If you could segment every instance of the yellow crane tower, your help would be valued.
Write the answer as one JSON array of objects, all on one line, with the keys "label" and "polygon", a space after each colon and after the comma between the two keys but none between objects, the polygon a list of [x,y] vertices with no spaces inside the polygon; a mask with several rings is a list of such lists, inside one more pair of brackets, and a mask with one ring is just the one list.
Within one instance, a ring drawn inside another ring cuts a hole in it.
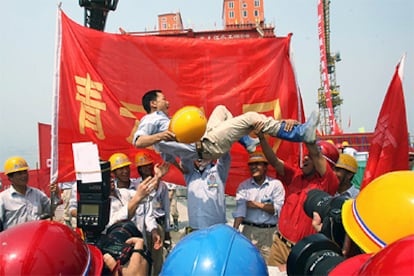
[{"label": "yellow crane tower", "polygon": [[[330,15],[329,10],[330,0],[319,0],[317,4],[322,4],[322,8],[323,14],[318,15],[323,17],[324,25],[322,29],[324,32],[325,42],[324,40],[327,68],[327,73],[329,81],[330,95],[330,99],[327,99],[324,66],[321,61],[320,72],[320,76],[321,85],[318,91],[318,103],[320,118],[320,132],[327,135],[334,134],[333,123],[330,119],[329,112],[333,113],[338,128],[342,132],[341,105],[343,100],[340,96],[340,88],[336,81],[336,62],[341,61],[340,54],[336,53],[332,54],[330,50]],[[330,105],[327,101],[331,101],[332,111]]]}]

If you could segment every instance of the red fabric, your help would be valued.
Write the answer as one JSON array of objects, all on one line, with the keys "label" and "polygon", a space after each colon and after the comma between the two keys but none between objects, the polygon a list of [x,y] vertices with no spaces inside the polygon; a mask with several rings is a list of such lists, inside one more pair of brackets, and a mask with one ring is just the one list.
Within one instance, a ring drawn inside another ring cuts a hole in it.
[{"label": "red fabric", "polygon": [[396,70],[385,97],[377,122],[371,143],[368,159],[362,183],[361,184],[361,190],[373,180],[378,177],[388,172],[400,170],[408,170],[408,132],[404,97],[402,83],[399,72],[401,62],[396,66]]},{"label": "red fabric", "polygon": [[[153,89],[161,89],[170,103],[170,116],[181,107],[187,105],[194,105],[202,107],[208,116],[217,104],[224,104],[235,116],[251,110],[280,118],[290,118],[303,120],[302,104],[289,56],[290,37],[257,39],[207,40],[177,37],[137,36],[110,34],[83,27],[70,20],[65,14],[61,11],[61,29],[62,35],[60,55],[57,119],[56,124],[58,132],[54,144],[57,148],[58,182],[69,181],[74,178],[72,143],[90,141],[97,144],[102,159],[108,159],[114,152],[123,152],[133,159],[137,150],[130,144],[140,119],[146,114],[141,105],[141,97],[147,91]],[[232,163],[226,193],[234,195],[238,184],[250,175],[246,165],[248,157],[243,148],[237,144],[232,147]],[[294,164],[298,162],[298,144],[282,142],[278,153],[280,157]],[[185,180],[174,168],[166,177],[167,181],[183,185]]]},{"label": "red fabric", "polygon": [[38,133],[39,153],[40,165],[40,169],[45,169],[50,168],[51,148],[51,125],[49,124],[38,123]]},{"label": "red fabric", "polygon": [[334,196],[339,184],[338,179],[330,166],[327,166],[326,172],[322,178],[319,174],[315,174],[312,178],[304,178],[301,169],[297,167],[292,167],[285,165],[284,169],[285,175],[277,177],[284,183],[286,192],[284,205],[282,207],[278,223],[280,233],[287,239],[292,242],[296,243],[306,236],[316,233],[312,225],[312,219],[307,216],[304,210],[303,206],[307,196],[308,191],[314,189],[320,189]]}]

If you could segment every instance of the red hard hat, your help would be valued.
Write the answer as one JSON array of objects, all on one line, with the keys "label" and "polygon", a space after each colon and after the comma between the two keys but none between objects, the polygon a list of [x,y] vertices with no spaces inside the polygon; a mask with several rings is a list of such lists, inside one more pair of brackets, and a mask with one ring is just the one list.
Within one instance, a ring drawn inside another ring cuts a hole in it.
[{"label": "red hard hat", "polygon": [[42,220],[23,223],[8,229],[0,233],[0,275],[101,275],[103,264],[103,257],[99,249],[91,245],[87,245],[77,234],[64,224],[47,220]]},{"label": "red hard hat", "polygon": [[410,236],[403,238],[392,243],[384,248],[376,254],[371,257],[360,269],[358,275],[413,275],[414,271],[414,235],[410,235]]},{"label": "red hard hat", "polygon": [[413,275],[414,269],[414,235],[411,235],[396,241],[385,247],[375,254],[360,254],[346,260],[335,267],[329,274],[329,276],[352,275]]},{"label": "red hard hat", "polygon": [[331,166],[335,166],[337,161],[339,157],[339,152],[335,145],[326,141],[321,140],[317,142],[321,152],[325,158],[329,163]]},{"label": "red hard hat", "polygon": [[349,258],[344,261],[340,263],[331,270],[328,275],[331,276],[337,276],[350,275],[355,276],[368,259],[373,255],[371,254],[360,254]]}]

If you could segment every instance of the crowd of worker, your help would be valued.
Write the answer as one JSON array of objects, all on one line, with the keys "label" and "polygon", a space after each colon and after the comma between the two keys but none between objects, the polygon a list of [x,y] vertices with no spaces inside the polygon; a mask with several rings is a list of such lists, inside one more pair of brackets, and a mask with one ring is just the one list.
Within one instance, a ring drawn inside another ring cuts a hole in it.
[{"label": "crowd of worker", "polygon": [[[234,118],[224,106],[218,106],[208,120],[205,135],[198,142],[191,144],[179,143],[169,127],[168,102],[161,90],[151,90],[142,99],[144,108],[148,114],[143,118],[134,136],[133,144],[139,149],[153,146],[165,162],[158,165],[147,151],[138,151],[133,163],[127,155],[121,152],[114,152],[109,159],[111,172],[110,219],[105,231],[119,221],[132,221],[143,235],[142,239],[133,239],[127,242],[134,244],[134,261],[142,263],[146,254],[141,254],[145,245],[153,261],[139,267],[120,267],[112,256],[104,255],[103,260],[114,274],[119,273],[124,269],[145,274],[150,271],[152,275],[162,274],[166,250],[171,250],[171,231],[179,231],[175,184],[163,181],[163,176],[168,173],[170,165],[175,166],[183,173],[187,194],[188,225],[185,230],[186,235],[220,224],[227,224],[225,189],[231,162],[230,148],[235,141],[241,143],[250,154],[245,166],[252,176],[239,184],[235,197],[236,206],[232,213],[234,219],[233,228],[241,233],[257,248],[267,266],[277,266],[280,271],[285,271],[290,252],[294,246],[304,238],[316,233],[324,222],[317,212],[311,218],[303,208],[310,190],[318,189],[334,197],[342,197],[365,204],[359,193],[359,187],[351,183],[358,170],[357,152],[347,141],[336,146],[332,141],[318,140],[316,135],[317,119],[313,113],[304,125],[292,119],[277,121],[253,112],[249,112]],[[28,222],[42,220],[48,215],[53,217],[50,200],[43,191],[28,186],[28,163],[21,157],[12,157],[5,161],[4,171],[11,183],[9,188],[0,193],[0,239],[10,239],[6,234],[17,226]],[[60,194],[64,208],[64,226],[75,229],[78,209],[77,185],[75,181],[70,183],[50,184],[50,192]],[[283,161],[273,150],[265,134],[293,142],[303,142],[307,150],[299,166],[293,166]],[[350,233],[345,223],[345,229],[355,244],[366,253],[378,252],[380,248],[372,250]],[[414,170],[414,150],[410,148],[407,170]],[[344,257],[354,257],[352,251],[345,247],[348,243],[343,240]],[[131,167],[136,169],[140,177],[136,179],[131,178]],[[412,212],[406,212],[404,219],[413,221]],[[275,169],[276,175],[268,174],[269,165]],[[401,181],[413,180],[412,174],[405,177]],[[402,234],[413,235],[414,231],[408,230]],[[253,131],[257,138],[248,136]]]}]

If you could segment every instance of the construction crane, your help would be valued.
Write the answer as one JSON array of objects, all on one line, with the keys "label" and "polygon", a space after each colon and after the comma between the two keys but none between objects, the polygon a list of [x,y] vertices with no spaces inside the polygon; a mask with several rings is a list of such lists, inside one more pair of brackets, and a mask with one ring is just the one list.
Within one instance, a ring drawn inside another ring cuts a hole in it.
[{"label": "construction crane", "polygon": [[79,5],[85,9],[84,22],[84,26],[98,30],[103,31],[105,27],[107,15],[110,10],[114,11],[116,8],[119,0],[79,0]]},{"label": "construction crane", "polygon": [[[341,105],[344,101],[340,96],[340,88],[336,81],[336,62],[341,61],[340,54],[336,53],[332,54],[330,50],[330,15],[329,10],[330,0],[319,0],[318,3],[320,49],[321,55],[320,77],[321,85],[318,91],[318,103],[320,118],[320,129],[321,133],[326,135],[331,134],[337,134],[342,133]],[[323,41],[320,40],[324,37]]]}]

